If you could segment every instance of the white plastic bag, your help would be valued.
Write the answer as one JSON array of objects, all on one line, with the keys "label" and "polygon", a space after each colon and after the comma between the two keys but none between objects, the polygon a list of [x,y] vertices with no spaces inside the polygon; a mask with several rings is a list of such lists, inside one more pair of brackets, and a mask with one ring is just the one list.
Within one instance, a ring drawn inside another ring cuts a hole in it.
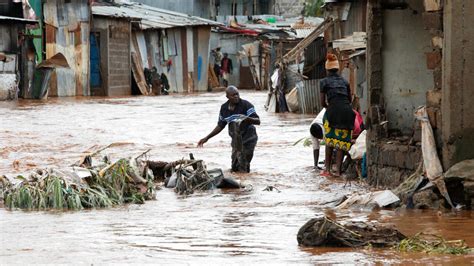
[{"label": "white plastic bag", "polygon": [[285,96],[287,102],[287,106],[288,106],[290,112],[297,112],[299,109],[298,95],[297,88],[295,87],[288,93]]},{"label": "white plastic bag", "polygon": [[362,159],[363,155],[366,151],[366,130],[365,130],[363,131],[362,131],[356,140],[355,144],[353,145],[349,151],[349,155],[350,155],[352,159]]}]

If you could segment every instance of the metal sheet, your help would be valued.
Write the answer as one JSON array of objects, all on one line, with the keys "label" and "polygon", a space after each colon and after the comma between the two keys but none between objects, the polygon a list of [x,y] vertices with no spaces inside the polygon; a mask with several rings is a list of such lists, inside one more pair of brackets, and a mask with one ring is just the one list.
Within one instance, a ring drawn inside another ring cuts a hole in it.
[{"label": "metal sheet", "polygon": [[18,18],[16,17],[0,16],[0,21],[13,21],[17,23],[37,24],[39,22],[36,20],[28,19]]},{"label": "metal sheet", "polygon": [[117,17],[128,18],[132,20],[140,20],[140,27],[143,29],[162,29],[187,26],[212,25],[211,26],[223,25],[222,24],[214,21],[186,14],[163,9],[156,8],[150,6],[132,2],[123,2],[122,4],[113,6],[99,3],[94,3],[91,8],[93,15],[102,16]]},{"label": "metal sheet", "polygon": [[87,1],[79,0],[73,0],[68,3],[57,0],[51,0],[44,3],[44,20],[46,24],[46,58],[49,58],[59,52],[65,56],[69,65],[71,66],[71,70],[60,70],[56,72],[58,96],[81,96],[90,94],[89,85],[89,65],[90,67],[89,34],[90,34],[88,5]]},{"label": "metal sheet", "polygon": [[298,101],[300,105],[300,112],[304,114],[311,114],[318,113],[321,109],[320,102],[319,83],[320,79],[314,79],[312,80],[307,80],[297,83],[296,85],[298,93]]},{"label": "metal sheet", "polygon": [[16,99],[17,96],[18,86],[16,78],[16,74],[0,74],[0,100],[11,100]]}]

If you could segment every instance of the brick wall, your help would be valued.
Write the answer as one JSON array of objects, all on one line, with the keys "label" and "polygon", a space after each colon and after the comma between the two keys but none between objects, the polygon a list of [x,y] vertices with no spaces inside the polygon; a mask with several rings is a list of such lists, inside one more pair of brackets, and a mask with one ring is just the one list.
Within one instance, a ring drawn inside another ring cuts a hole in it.
[{"label": "brick wall", "polygon": [[382,188],[393,188],[397,186],[410,175],[414,172],[421,161],[420,128],[416,122],[414,126],[414,135],[409,137],[399,138],[389,138],[387,127],[386,119],[385,101],[390,99],[384,99],[383,93],[383,67],[382,60],[383,38],[383,11],[380,0],[369,0],[367,6],[367,68],[368,106],[368,112],[366,124],[368,128],[367,141],[367,159],[368,181],[371,185]]},{"label": "brick wall", "polygon": [[425,0],[424,3],[425,10],[423,14],[423,20],[425,29],[431,34],[431,51],[425,54],[427,67],[433,71],[433,75],[434,87],[426,93],[426,101],[427,111],[437,142],[439,155],[442,147],[441,128],[441,115],[442,85],[442,50],[444,34],[443,33],[443,6],[440,0]]},{"label": "brick wall", "polygon": [[115,21],[109,28],[108,56],[109,68],[109,75],[108,79],[109,81],[108,96],[131,95],[131,74],[130,51],[130,24],[125,22]]},{"label": "brick wall", "polygon": [[410,145],[397,142],[387,141],[379,141],[367,152],[367,157],[372,159],[368,161],[368,182],[372,185],[381,188],[393,188],[397,186],[416,170],[421,161],[422,155],[420,145]]}]

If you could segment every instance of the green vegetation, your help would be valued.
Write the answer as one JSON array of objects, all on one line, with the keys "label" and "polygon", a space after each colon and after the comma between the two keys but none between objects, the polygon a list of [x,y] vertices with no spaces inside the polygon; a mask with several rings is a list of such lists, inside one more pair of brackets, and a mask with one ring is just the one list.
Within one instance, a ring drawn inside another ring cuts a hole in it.
[{"label": "green vegetation", "polygon": [[21,181],[16,184],[10,184],[4,188],[4,198],[5,206],[10,209],[20,208],[28,210],[61,209],[79,210],[85,208],[91,208],[110,207],[127,203],[136,203],[141,204],[154,197],[154,192],[153,175],[149,174],[145,167],[144,174],[145,178],[141,182],[133,177],[137,175],[138,169],[130,164],[131,160],[126,159],[122,159],[114,163],[109,165],[100,171],[90,168],[90,176],[85,178],[73,178],[67,175],[61,175],[54,171],[38,171],[27,178],[20,176],[16,177]]},{"label": "green vegetation", "polygon": [[[312,146],[312,141],[310,137],[304,137],[291,144],[294,146],[298,145],[301,141],[304,147],[308,147]],[[325,144],[324,140],[321,140],[320,143],[320,145],[325,145]]]},{"label": "green vegetation", "polygon": [[304,15],[307,16],[320,17],[323,15],[323,11],[322,7],[324,3],[324,0],[306,0],[305,5]]},{"label": "green vegetation", "polygon": [[439,236],[430,234],[423,233],[419,233],[414,236],[403,240],[398,244],[396,248],[400,251],[407,252],[424,252],[430,254],[443,254],[462,255],[467,254],[473,251],[465,244],[464,240],[453,240],[449,241]]}]

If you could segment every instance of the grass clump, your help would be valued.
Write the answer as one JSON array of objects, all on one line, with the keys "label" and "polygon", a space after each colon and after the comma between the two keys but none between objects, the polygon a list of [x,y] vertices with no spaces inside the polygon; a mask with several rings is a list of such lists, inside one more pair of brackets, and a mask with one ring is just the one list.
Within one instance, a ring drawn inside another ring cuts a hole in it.
[{"label": "grass clump", "polygon": [[148,200],[154,198],[155,187],[153,183],[153,176],[144,164],[140,165],[135,159],[120,159],[120,160],[101,169],[89,168],[87,170],[90,174],[84,178],[80,178],[74,175],[64,174],[64,171],[44,170],[38,170],[32,174],[27,178],[20,176],[16,178],[20,181],[15,184],[4,184],[2,194],[3,194],[5,206],[10,209],[40,210],[51,209],[61,209],[78,210],[86,208],[96,208],[111,207],[127,203],[134,203],[141,204]]},{"label": "grass clump", "polygon": [[412,237],[404,239],[395,247],[400,251],[405,252],[424,252],[430,254],[443,254],[460,255],[464,255],[472,252],[473,250],[466,245],[464,240],[447,240],[440,236],[425,233],[421,232]]}]

